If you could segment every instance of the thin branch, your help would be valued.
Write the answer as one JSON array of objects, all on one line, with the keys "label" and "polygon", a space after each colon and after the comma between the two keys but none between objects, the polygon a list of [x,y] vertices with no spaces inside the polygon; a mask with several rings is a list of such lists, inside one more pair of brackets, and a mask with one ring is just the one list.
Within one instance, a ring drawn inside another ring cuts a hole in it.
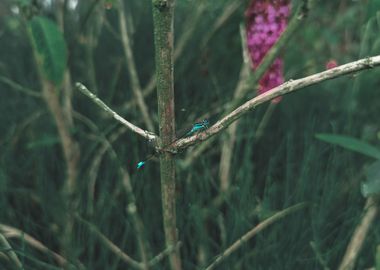
[{"label": "thin branch", "polygon": [[25,87],[13,81],[6,77],[2,76],[0,76],[0,81],[7,85],[12,89],[37,98],[42,98],[42,94],[41,93],[31,89]]},{"label": "thin branch", "polygon": [[167,151],[176,152],[180,149],[188,147],[195,144],[200,141],[204,141],[219,133],[245,114],[255,109],[259,105],[275,98],[304,88],[308,86],[314,85],[324,81],[329,80],[361,71],[367,69],[371,69],[380,65],[380,55],[378,56],[370,57],[339,66],[338,67],[296,80],[290,80],[281,85],[274,88],[244,103],[229,114],[218,121],[210,128],[203,132],[190,137],[184,138],[177,141],[171,145],[171,149],[167,149]]},{"label": "thin branch", "polygon": [[347,248],[346,252],[338,269],[339,270],[350,270],[354,269],[357,258],[363,246],[364,242],[370,228],[378,212],[378,204],[374,197],[369,197],[363,210],[364,214],[360,223],[356,228],[353,234],[350,242]]},{"label": "thin branch", "polygon": [[[149,251],[149,245],[147,240],[145,236],[145,230],[144,225],[140,216],[138,213],[138,207],[137,209],[136,199],[134,194],[130,176],[124,166],[120,163],[116,153],[111,144],[110,143],[109,152],[111,157],[119,163],[119,170],[122,178],[122,182],[128,197],[128,204],[126,208],[127,212],[132,218],[133,225],[136,231],[136,236],[139,250],[142,260],[141,266],[144,270],[148,269],[148,264],[149,266],[148,260],[150,252]],[[113,134],[113,137],[116,138],[118,137],[118,134]],[[112,137],[111,136],[110,140],[114,139]]]},{"label": "thin branch", "polygon": [[56,90],[56,87],[46,80],[40,74],[43,95],[46,103],[55,121],[62,144],[62,148],[67,166],[67,179],[65,185],[66,190],[67,194],[73,195],[75,193],[77,181],[80,150],[79,144],[75,139],[70,131],[70,126],[68,125],[70,121],[66,119],[66,115],[63,108],[60,103],[59,97]]},{"label": "thin branch", "polygon": [[243,1],[239,0],[235,0],[235,1],[231,3],[225,8],[224,8],[223,12],[214,23],[212,27],[209,29],[211,29],[203,39],[200,44],[201,44],[201,47],[204,47],[208,42],[217,30],[224,25],[224,23],[228,21],[228,20],[235,12],[240,6],[241,5]]},{"label": "thin branch", "polygon": [[[131,182],[130,176],[125,168],[120,161],[115,150],[112,146],[112,143],[118,139],[126,130],[126,126],[121,126],[108,138],[102,134],[98,135],[96,139],[100,140],[102,143],[94,157],[93,161],[89,167],[89,195],[91,202],[93,201],[95,184],[100,163],[105,153],[108,152],[111,158],[118,164],[120,173],[125,190],[127,194],[128,204],[127,208],[129,216],[131,215],[133,224],[136,231],[136,236],[140,253],[143,261],[142,264],[142,269],[147,269],[149,265],[148,259],[150,253],[148,241],[146,239],[144,225],[137,211],[136,201]],[[78,113],[75,115],[84,122],[97,133],[99,133],[97,126],[83,116]],[[92,202],[90,209],[93,209]]]},{"label": "thin branch", "polygon": [[272,216],[260,223],[241,237],[223,252],[221,254],[217,255],[215,260],[205,269],[208,270],[214,269],[218,265],[235,251],[241,247],[241,246],[247,242],[254,236],[266,228],[270,225],[287,216],[288,215],[304,208],[309,204],[305,203],[300,203],[295,205],[278,212]]},{"label": "thin branch", "polygon": [[179,241],[176,245],[169,247],[168,247],[163,251],[155,256],[154,258],[149,261],[149,266],[151,267],[157,264],[167,256],[171,254],[173,252],[179,250],[179,249],[182,245],[181,241],[180,243]]},{"label": "thin branch", "polygon": [[[76,219],[83,224],[87,226],[90,230],[92,232],[99,237],[103,244],[118,256],[125,262],[138,269],[144,269],[144,264],[133,259],[127,254],[118,247],[110,240],[106,236],[102,234],[96,226],[89,222],[84,219],[78,215],[75,215]],[[151,267],[157,264],[167,256],[181,247],[182,243],[178,242],[176,245],[168,247],[165,250],[158,254],[148,262],[148,266]]]},{"label": "thin branch", "polygon": [[183,168],[185,168],[190,167],[194,160],[195,160],[200,156],[208,149],[212,146],[212,142],[213,143],[216,141],[217,137],[212,137],[212,138],[206,141],[197,147],[193,150],[188,152],[185,159],[180,163]]},{"label": "thin branch", "polygon": [[53,256],[59,264],[60,265],[65,265],[69,262],[66,259],[57,253],[51,250],[39,241],[34,238],[28,234],[16,228],[7,225],[1,224],[0,225],[0,230],[4,235],[6,238],[16,237],[24,241],[29,244],[29,245],[42,252]]},{"label": "thin branch", "polygon": [[92,161],[88,169],[88,187],[90,206],[89,205],[90,213],[92,214],[94,205],[95,191],[96,182],[98,175],[100,165],[103,159],[105,153],[111,149],[112,149],[112,143],[118,139],[121,135],[125,133],[126,129],[123,125],[114,132],[112,134],[108,140],[105,135],[101,134],[98,139],[102,141],[102,142],[99,148],[96,152]]},{"label": "thin branch", "polygon": [[0,249],[1,247],[3,251],[16,266],[19,269],[24,269],[23,266],[16,253],[11,246],[7,240],[4,236],[4,235],[0,233]]},{"label": "thin branch", "polygon": [[122,124],[132,131],[149,140],[149,141],[153,141],[157,140],[157,136],[153,133],[142,129],[126,120],[121,116],[110,108],[101,100],[94,94],[87,89],[84,85],[78,82],[76,84],[76,88],[89,98],[97,105],[105,111],[121,124]]},{"label": "thin branch", "polygon": [[87,11],[83,17],[83,18],[80,22],[80,31],[83,32],[91,16],[94,12],[96,7],[101,1],[102,0],[94,0],[91,4]]},{"label": "thin branch", "polygon": [[[219,170],[220,188],[222,192],[226,192],[229,188],[230,181],[230,177],[231,161],[236,140],[237,122],[236,122],[230,126],[227,131],[227,135],[223,143],[221,153]],[[234,92],[234,100],[242,96],[242,93],[250,71],[250,60],[247,46],[246,37],[246,32],[245,28],[241,23],[240,30],[243,62],[241,67],[239,79]]]},{"label": "thin branch", "polygon": [[[78,215],[76,215],[76,219],[89,228],[93,233],[99,237],[103,244],[118,256],[124,261],[134,267],[138,269],[145,269],[145,265],[133,259],[127,254],[118,247],[110,240],[104,235],[103,235],[95,225],[87,221]],[[183,243],[179,242],[176,245],[168,247],[163,251],[150,260],[147,265],[151,267],[159,263],[164,258],[180,248]],[[132,208],[134,207],[129,207]]]},{"label": "thin branch", "polygon": [[191,38],[195,30],[197,29],[198,23],[202,17],[202,16],[206,9],[206,6],[205,1],[200,0],[200,3],[193,3],[198,6],[197,7],[195,12],[189,16],[188,17],[185,24],[184,23],[183,29],[186,30],[182,32],[182,34],[178,40],[176,41],[174,53],[174,62],[180,57],[189,41]]},{"label": "thin branch", "polygon": [[[184,51],[184,49],[189,40],[191,39],[194,32],[197,29],[198,23],[202,17],[201,15],[204,13],[206,5],[204,4],[203,0],[199,0],[202,1],[198,6],[198,7],[195,13],[190,15],[189,18],[185,24],[184,28],[187,31],[182,31],[182,35],[180,36],[176,42],[174,52],[174,63],[179,59]],[[154,91],[156,84],[156,80],[154,72],[151,77],[148,81],[143,89],[142,94],[143,92],[143,97],[147,97],[149,95]],[[132,100],[123,105],[123,109],[127,110],[135,104],[136,100]]]},{"label": "thin branch", "polygon": [[320,263],[323,268],[323,270],[330,270],[330,269],[327,264],[327,263],[320,252],[318,247],[314,241],[312,241],[311,240],[310,245],[314,252],[316,256],[317,261]]},{"label": "thin branch", "polygon": [[257,128],[255,135],[255,140],[258,140],[263,136],[265,128],[266,128],[273,113],[278,103],[275,103],[271,102],[268,106]]},{"label": "thin branch", "polygon": [[106,247],[123,260],[124,262],[137,269],[144,269],[142,264],[139,262],[135,260],[123,251],[102,233],[100,231],[96,226],[89,222],[84,219],[78,215],[75,215],[75,218],[84,225],[99,238],[104,245]]},{"label": "thin branch", "polygon": [[142,114],[142,118],[146,125],[149,130],[154,131],[154,126],[152,121],[149,115],[148,108],[144,100],[144,95],[143,97],[140,81],[138,77],[137,69],[132,51],[131,44],[129,37],[128,28],[123,1],[120,1],[120,7],[118,8],[120,29],[121,37],[125,58],[127,65],[130,79],[131,83],[131,87],[134,95],[136,99],[137,104]]}]

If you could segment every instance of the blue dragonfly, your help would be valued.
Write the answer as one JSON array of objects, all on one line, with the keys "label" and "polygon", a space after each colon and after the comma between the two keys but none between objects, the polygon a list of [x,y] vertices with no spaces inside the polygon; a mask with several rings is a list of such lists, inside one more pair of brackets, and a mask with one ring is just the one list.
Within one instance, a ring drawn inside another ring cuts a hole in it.
[{"label": "blue dragonfly", "polygon": [[[184,137],[188,137],[193,135],[197,133],[207,129],[209,126],[209,121],[206,119],[205,119],[200,122],[198,122],[192,125],[192,128],[187,132],[184,135],[180,136],[168,145],[169,146],[173,144],[175,142]],[[138,162],[136,166],[136,169],[139,170],[143,169],[146,163],[156,155],[157,155],[157,152],[149,155],[143,160]]]},{"label": "blue dragonfly", "polygon": [[200,122],[193,124],[193,125],[190,131],[185,134],[185,137],[188,137],[196,133],[204,130],[208,128],[209,126],[209,121],[206,119],[205,119]]}]

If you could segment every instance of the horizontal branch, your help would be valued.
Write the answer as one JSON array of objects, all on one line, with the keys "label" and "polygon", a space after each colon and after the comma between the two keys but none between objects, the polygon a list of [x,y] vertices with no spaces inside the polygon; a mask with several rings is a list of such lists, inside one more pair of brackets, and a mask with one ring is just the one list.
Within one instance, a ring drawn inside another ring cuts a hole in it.
[{"label": "horizontal branch", "polygon": [[299,203],[297,204],[282,210],[276,213],[270,217],[261,222],[233,243],[233,244],[220,254],[216,256],[214,260],[205,270],[209,270],[213,269],[229,256],[243,245],[248,242],[251,238],[272,224],[285,217],[290,214],[302,209],[309,205],[307,203]]},{"label": "horizontal branch", "polygon": [[208,129],[202,133],[181,139],[172,144],[170,149],[168,151],[176,152],[179,149],[185,148],[195,144],[200,141],[204,141],[219,133],[245,114],[251,111],[261,104],[275,98],[304,88],[308,86],[314,85],[323,81],[329,80],[360,71],[373,68],[380,65],[380,55],[376,56],[370,57],[339,66],[316,74],[295,80],[290,80],[285,83],[249,100],[221,119]]},{"label": "horizontal branch", "polygon": [[156,141],[157,137],[154,133],[144,130],[139,127],[132,124],[110,108],[101,100],[94,94],[87,89],[84,85],[78,82],[76,84],[76,88],[81,92],[88,97],[97,105],[105,111],[120,123],[125,126],[132,131],[147,139],[151,141]]},{"label": "horizontal branch", "polygon": [[4,76],[1,76],[0,74],[0,82],[1,82],[8,85],[11,89],[21,92],[30,96],[32,96],[38,98],[42,98],[42,94],[41,93],[23,86],[19,84]]}]

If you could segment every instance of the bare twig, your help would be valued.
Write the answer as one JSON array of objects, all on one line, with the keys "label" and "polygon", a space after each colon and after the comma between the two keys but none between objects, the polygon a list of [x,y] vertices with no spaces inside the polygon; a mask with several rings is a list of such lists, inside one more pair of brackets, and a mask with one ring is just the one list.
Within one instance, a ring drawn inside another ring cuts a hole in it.
[{"label": "bare twig", "polygon": [[64,114],[65,118],[65,120],[69,129],[74,129],[73,114],[72,100],[73,96],[73,90],[70,71],[68,69],[65,71],[62,88],[63,86],[62,106],[62,110]]},{"label": "bare twig", "polygon": [[228,21],[228,20],[235,12],[240,6],[241,5],[243,1],[237,0],[236,0],[231,3],[225,8],[224,8],[223,12],[214,23],[212,27],[209,29],[211,29],[203,39],[201,43],[200,43],[203,48],[208,42],[217,30],[224,25],[224,23]]},{"label": "bare twig", "polygon": [[356,228],[353,234],[350,242],[347,248],[346,252],[338,269],[341,270],[350,270],[354,269],[355,263],[358,256],[362,248],[364,241],[373,222],[378,212],[378,203],[374,197],[369,197],[366,202],[366,204],[363,210],[364,214],[360,223]]},{"label": "bare twig", "polygon": [[120,123],[122,124],[132,131],[147,139],[151,141],[155,141],[157,138],[157,136],[153,134],[153,133],[142,129],[126,120],[121,116],[110,108],[101,100],[94,94],[87,89],[84,85],[78,82],[76,84],[76,88],[89,98],[96,104],[105,111],[109,114],[116,120]]},{"label": "bare twig", "polygon": [[57,253],[51,250],[39,241],[34,238],[28,234],[16,228],[7,225],[1,224],[0,225],[0,230],[4,235],[5,237],[9,238],[16,237],[24,241],[29,244],[29,245],[42,252],[53,256],[59,264],[60,265],[64,265],[68,263],[68,261],[63,257]]},{"label": "bare twig", "polygon": [[7,85],[12,89],[21,92],[25,94],[34,97],[39,98],[43,97],[41,93],[31,89],[25,87],[13,81],[6,77],[2,76],[0,76],[0,81]]},{"label": "bare twig", "polygon": [[[136,236],[141,256],[143,261],[142,264],[143,269],[147,269],[149,265],[148,259],[149,255],[149,245],[145,238],[145,230],[141,219],[138,213],[136,202],[129,174],[119,160],[116,152],[112,146],[112,143],[118,139],[126,130],[126,126],[121,126],[107,139],[105,135],[100,135],[97,139],[101,140],[102,144],[97,152],[94,156],[94,158],[89,169],[89,195],[91,202],[93,201],[95,184],[100,163],[105,153],[108,152],[110,156],[119,166],[120,175],[127,194],[128,204],[127,210],[132,219],[133,224],[136,231]],[[96,125],[89,120],[77,113],[76,116],[84,122],[96,132],[98,132]],[[92,202],[90,209],[93,209]]]},{"label": "bare twig", "polygon": [[55,86],[54,86],[49,82],[41,78],[41,82],[43,86],[43,92],[44,98],[54,118],[62,144],[62,148],[67,166],[67,177],[66,186],[68,194],[74,194],[76,184],[76,180],[78,171],[79,151],[79,146],[73,137],[70,131],[68,123],[69,123],[64,112],[63,108],[60,103]]},{"label": "bare twig", "polygon": [[235,251],[248,241],[254,236],[270,225],[292,213],[304,208],[309,204],[305,203],[300,203],[290,207],[278,212],[272,216],[260,223],[241,237],[223,252],[216,256],[215,260],[205,269],[208,270],[214,269],[218,265]]},{"label": "bare twig", "polygon": [[[235,122],[228,128],[225,140],[223,142],[220,161],[219,174],[220,184],[220,188],[222,192],[226,192],[228,190],[230,183],[230,177],[231,161],[236,140],[237,122]],[[237,99],[241,97],[246,81],[249,75],[250,67],[250,60],[248,52],[247,44],[246,39],[246,32],[244,27],[241,23],[240,28],[241,41],[243,56],[243,61],[240,72],[240,77],[235,89],[234,94],[234,99]]]},{"label": "bare twig", "polygon": [[260,122],[257,128],[255,135],[255,140],[257,140],[261,138],[264,133],[264,131],[277,105],[277,103],[275,103],[271,102],[268,106],[265,112],[263,117]]},{"label": "bare twig", "polygon": [[184,160],[182,161],[181,165],[185,168],[190,166],[194,160],[195,160],[210,147],[215,140],[216,142],[217,137],[212,137],[212,138],[206,141],[194,149],[195,150],[189,151],[189,152]]},{"label": "bare twig", "polygon": [[185,31],[182,32],[182,34],[178,40],[175,45],[174,56],[174,62],[178,59],[184,50],[186,45],[192,36],[194,32],[197,28],[199,20],[202,16],[205,10],[206,10],[206,6],[205,1],[201,0],[200,0],[199,3],[193,3],[198,6],[197,7],[194,13],[189,16],[188,17],[183,27]]},{"label": "bare twig", "polygon": [[10,261],[12,261],[17,268],[22,269],[23,269],[23,266],[16,253],[11,246],[7,240],[4,236],[4,235],[0,233],[0,248],[2,248],[3,252],[9,257]]},{"label": "bare twig", "polygon": [[97,236],[101,241],[104,245],[106,247],[109,249],[124,261],[124,262],[137,269],[144,269],[143,264],[135,260],[123,251],[102,233],[100,231],[96,226],[89,222],[84,219],[78,215],[75,215],[75,217],[78,221],[87,226],[87,228]]},{"label": "bare twig", "polygon": [[168,247],[163,251],[155,256],[154,258],[149,261],[149,266],[153,266],[160,262],[163,259],[167,256],[174,251],[179,249],[182,245],[181,241],[180,243],[179,241],[175,246],[169,247]]},{"label": "bare twig", "polygon": [[[124,261],[137,269],[145,269],[146,267],[144,264],[137,261],[132,258],[118,247],[110,240],[104,235],[103,235],[95,225],[85,220],[77,214],[76,219],[89,228],[93,233],[99,237],[103,244]],[[182,243],[178,242],[176,245],[167,247],[165,250],[158,254],[148,262],[147,266],[152,267],[158,263],[167,256],[171,254],[173,251],[177,250],[181,247]]]},{"label": "bare twig", "polygon": [[370,57],[339,66],[335,68],[296,80],[290,80],[281,85],[246,102],[224,117],[207,130],[203,132],[190,137],[184,138],[177,141],[171,145],[173,149],[168,149],[168,151],[182,149],[195,144],[200,141],[204,141],[219,133],[245,114],[254,109],[259,105],[275,98],[304,88],[324,81],[329,80],[360,71],[373,68],[380,65],[380,55],[378,56]]},{"label": "bare twig", "polygon": [[[189,18],[185,24],[184,28],[187,31],[182,31],[182,35],[178,39],[176,42],[174,52],[174,63],[179,59],[183,52],[185,47],[188,42],[192,37],[192,35],[197,28],[199,22],[202,14],[204,13],[206,5],[204,4],[203,0],[199,0],[203,2],[201,2],[195,12],[195,14],[190,14]],[[152,93],[156,85],[156,80],[154,72],[148,82],[143,89],[143,96],[146,97]],[[135,104],[136,100],[133,100],[126,103],[123,107],[123,109],[128,109]]]},{"label": "bare twig", "polygon": [[318,247],[314,241],[312,241],[311,240],[310,245],[314,252],[316,256],[317,260],[321,265],[323,268],[323,270],[330,270],[330,269],[327,264],[324,258],[323,258],[321,253],[320,252]]},{"label": "bare twig", "polygon": [[[44,71],[42,59],[37,52],[38,50],[34,41],[33,43],[32,33],[30,29],[27,30],[29,40],[33,49],[33,54],[36,66],[37,73],[42,87],[42,95],[45,102],[51,113],[56,125],[61,142],[61,146],[66,166],[66,170],[67,174],[63,190],[66,219],[65,217],[64,231],[61,238],[61,248],[65,251],[67,256],[71,257],[70,253],[74,256],[72,252],[72,241],[73,231],[71,213],[76,210],[78,201],[75,199],[79,160],[80,154],[80,148],[71,131],[72,127],[71,102],[71,98],[70,94],[65,97],[65,101],[71,104],[65,104],[65,108],[61,104],[58,92],[58,84],[51,81],[44,76]],[[66,77],[65,82],[66,83],[70,84],[69,77]]]},{"label": "bare twig", "polygon": [[94,156],[94,157],[88,170],[89,174],[88,175],[89,179],[88,180],[88,188],[90,204],[90,205],[89,209],[91,213],[93,210],[93,203],[95,196],[95,192],[96,180],[98,175],[99,167],[101,163],[105,153],[111,149],[112,149],[112,143],[118,139],[121,135],[125,133],[126,129],[126,127],[125,126],[121,126],[114,132],[112,134],[108,140],[105,136],[100,136],[100,138],[99,138],[102,142],[101,146],[99,148]]},{"label": "bare twig", "polygon": [[150,131],[154,131],[154,126],[152,121],[149,115],[148,108],[144,100],[144,95],[143,97],[140,81],[138,77],[137,69],[132,51],[130,39],[129,40],[128,28],[123,1],[119,1],[120,6],[118,9],[120,30],[122,43],[129,74],[131,85],[132,90],[136,99],[137,104],[142,114],[143,120],[147,127]]},{"label": "bare twig", "polygon": [[[132,186],[130,176],[125,168],[119,162],[119,170],[122,178],[122,182],[128,197],[128,204],[126,208],[127,212],[132,218],[133,225],[136,231],[136,236],[139,250],[142,260],[141,265],[144,270],[148,269],[149,264],[148,260],[150,252],[149,251],[149,246],[145,236],[145,230],[144,225],[139,215],[135,197]],[[114,160],[118,161],[117,154],[110,143],[109,145],[109,152],[111,156]],[[118,134],[113,134],[114,138],[118,136]],[[114,139],[111,136],[110,140]]]}]

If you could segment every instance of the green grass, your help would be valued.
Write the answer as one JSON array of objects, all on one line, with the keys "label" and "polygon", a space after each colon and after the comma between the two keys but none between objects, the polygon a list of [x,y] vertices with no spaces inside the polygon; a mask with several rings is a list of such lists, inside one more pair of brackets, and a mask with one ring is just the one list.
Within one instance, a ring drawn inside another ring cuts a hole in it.
[{"label": "green grass", "polygon": [[[337,269],[352,234],[362,215],[365,200],[360,193],[360,184],[363,179],[363,167],[372,160],[315,139],[315,134],[322,133],[344,134],[358,138],[366,138],[367,142],[378,147],[380,84],[379,68],[317,85],[285,97],[276,108],[260,140],[254,139],[257,128],[265,112],[266,104],[239,120],[238,132],[232,160],[230,193],[221,195],[219,185],[220,147],[225,136],[221,136],[188,167],[177,166],[177,209],[178,230],[184,269],[196,269],[207,266],[215,257],[261,221],[278,211],[302,202],[307,202],[309,206],[280,220],[243,245],[216,269],[323,269],[320,258],[332,269]],[[60,237],[63,231],[64,209],[62,190],[65,177],[65,168],[60,143],[55,141],[56,129],[43,101],[12,90],[9,85],[0,83],[0,223],[16,227],[40,241],[50,249],[61,254]],[[88,100],[75,92],[73,105],[75,110],[88,118],[96,128],[76,119],[74,133],[81,146],[81,157],[79,181],[79,214],[131,257],[140,260],[132,221],[126,210],[128,201],[119,172],[119,164],[128,169],[148,153],[146,142],[127,131],[112,144],[117,154],[117,161],[106,152],[98,165],[95,178],[91,178],[93,159],[98,156],[102,136],[110,137],[116,129],[115,122],[105,116]],[[191,122],[214,106],[219,106],[231,99],[239,70],[241,57],[238,28],[245,8],[240,8],[223,27],[214,34],[205,48],[199,48],[200,42],[224,6],[207,11],[176,67],[176,105],[178,127]],[[372,11],[356,3],[341,3],[321,2],[311,12],[308,20],[284,51],[287,80],[298,78],[323,70],[328,59],[335,59],[342,64],[363,56],[379,54],[379,25]],[[137,202],[137,207],[143,221],[151,255],[156,255],[165,249],[162,220],[159,162],[152,161],[141,173],[132,175],[131,180]],[[121,67],[121,75],[111,84],[110,79],[121,53],[118,42],[105,27],[100,34],[94,57],[99,96],[110,100],[109,106],[119,109],[126,99],[132,99],[125,67]],[[0,73],[31,89],[40,89],[35,77],[30,48],[25,49],[25,36],[2,26],[7,41],[0,51]],[[129,269],[127,264],[101,242],[98,236],[76,221],[73,251],[86,269],[105,269],[110,270]],[[147,82],[153,69],[151,34],[150,1],[133,1],[128,8],[135,23],[134,48],[143,86]],[[58,265],[51,255],[38,251],[21,239],[10,238],[9,242],[18,253],[26,269],[55,269]],[[74,33],[66,32],[66,38],[72,43],[69,63],[74,81],[88,82],[88,64],[82,55],[84,45],[76,43]],[[380,241],[379,221],[375,220],[357,262],[357,270],[374,266],[376,249]],[[123,116],[140,125],[141,120],[135,106]],[[156,98],[154,94],[147,99],[151,115],[156,113]],[[194,8],[183,5],[178,8],[178,15],[189,16]],[[117,31],[117,23],[112,10],[106,15],[111,26]],[[195,146],[177,156],[178,164],[199,146]],[[166,258],[151,269],[168,269],[168,262]],[[12,265],[0,256],[0,269],[11,269]],[[182,20],[177,18],[177,35],[181,35]],[[337,16],[326,16],[326,10],[337,10]],[[111,98],[108,90],[113,84],[115,95]],[[215,205],[214,198],[222,197],[222,203]],[[213,114],[209,120],[213,122],[219,118]],[[42,113],[39,117],[31,117],[36,112]],[[92,196],[89,186],[95,187]],[[8,17],[0,17],[0,21],[6,21]],[[43,141],[52,137],[54,141]]]}]

